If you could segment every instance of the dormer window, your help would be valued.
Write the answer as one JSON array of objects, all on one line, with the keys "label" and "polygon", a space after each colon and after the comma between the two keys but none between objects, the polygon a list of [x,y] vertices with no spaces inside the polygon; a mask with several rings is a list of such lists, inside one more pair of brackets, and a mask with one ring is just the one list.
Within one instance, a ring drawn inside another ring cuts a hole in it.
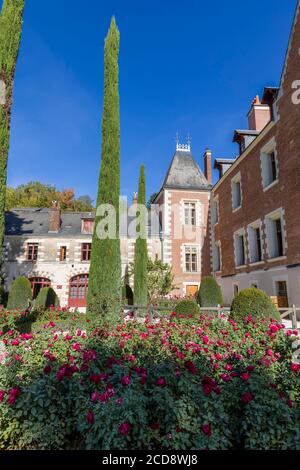
[{"label": "dormer window", "polygon": [[82,233],[87,234],[91,234],[93,233],[94,223],[94,219],[82,219]]}]

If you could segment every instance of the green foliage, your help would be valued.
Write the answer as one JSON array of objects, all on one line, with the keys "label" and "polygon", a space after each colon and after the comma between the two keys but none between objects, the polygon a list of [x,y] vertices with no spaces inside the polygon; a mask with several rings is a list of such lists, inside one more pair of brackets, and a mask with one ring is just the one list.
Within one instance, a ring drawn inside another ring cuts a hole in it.
[{"label": "green foliage", "polygon": [[233,320],[237,321],[241,321],[249,315],[257,319],[261,319],[274,318],[280,320],[280,315],[270,298],[265,292],[256,288],[250,288],[241,291],[240,293],[235,296],[232,303],[230,316]]},{"label": "green foliage", "polygon": [[212,277],[208,276],[203,278],[201,282],[200,287],[198,294],[198,302],[201,307],[216,307],[223,304],[223,301],[221,289],[216,280]]},{"label": "green foliage", "polygon": [[[0,107],[0,247],[3,247],[5,227],[5,204],[7,173],[7,165],[10,137],[10,129],[11,113],[13,94],[13,85],[21,35],[23,13],[24,9],[24,0],[3,0],[2,8],[0,16],[0,92],[1,96]],[[2,267],[3,259],[2,248],[0,251],[0,268]]]},{"label": "green foliage", "polygon": [[26,278],[21,276],[14,280],[12,284],[9,292],[8,301],[7,307],[9,310],[16,309],[24,310],[28,308],[29,303],[32,299],[32,294],[31,285],[30,281]]},{"label": "green foliage", "polygon": [[[142,210],[141,212],[137,211],[136,217],[140,219],[137,225],[136,232],[137,230],[137,236],[135,248],[134,273],[134,304],[140,306],[147,307],[148,299],[148,278],[147,265],[148,261],[147,238],[144,237],[147,235],[147,226],[148,222],[147,217],[147,212]],[[140,207],[145,208],[146,198],[146,186],[144,165],[141,165],[140,171],[138,197],[138,204]]]},{"label": "green foliage", "polygon": [[[120,185],[120,124],[119,101],[119,69],[118,65],[119,47],[119,33],[114,17],[105,41],[104,64],[104,98],[102,126],[102,153],[97,202],[97,207],[108,204],[114,208],[115,214],[113,218],[116,224],[115,236],[99,237],[100,226],[104,228],[107,211],[101,215],[96,215],[93,238],[87,304],[88,311],[98,314],[108,313],[108,309],[102,307],[111,296],[114,301],[121,298],[121,263],[119,229],[119,207]],[[98,304],[100,298],[100,306]]]},{"label": "green foliage", "polygon": [[148,290],[150,302],[155,302],[155,299],[164,296],[168,295],[174,288],[174,277],[172,273],[172,269],[169,264],[166,264],[159,260],[152,261],[149,257],[148,262]]},{"label": "green foliage", "polygon": [[52,201],[58,201],[62,210],[65,211],[76,211],[80,212],[87,211],[93,211],[93,206],[91,198],[88,196],[81,196],[75,199],[75,194],[73,189],[64,189],[60,191],[54,186],[37,182],[28,182],[30,183],[18,185],[16,188],[8,187],[6,191],[6,209],[8,210],[14,208],[32,207],[43,208],[52,207]]},{"label": "green foliage", "polygon": [[177,315],[182,315],[186,316],[190,315],[194,316],[200,313],[200,310],[198,304],[194,301],[190,299],[185,299],[181,301],[176,305],[175,311]]},{"label": "green foliage", "polygon": [[52,306],[57,307],[59,306],[59,300],[57,295],[53,288],[49,287],[45,287],[40,290],[40,291],[34,303],[34,308],[38,310],[42,310],[47,309]]}]

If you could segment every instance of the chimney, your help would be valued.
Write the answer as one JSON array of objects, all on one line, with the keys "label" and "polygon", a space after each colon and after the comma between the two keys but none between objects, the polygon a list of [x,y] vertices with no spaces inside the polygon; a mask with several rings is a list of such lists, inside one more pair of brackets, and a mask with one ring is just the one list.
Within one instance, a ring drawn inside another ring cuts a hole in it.
[{"label": "chimney", "polygon": [[133,206],[137,206],[138,202],[138,194],[139,193],[135,192],[133,194]]},{"label": "chimney", "polygon": [[49,233],[55,233],[59,232],[61,225],[61,214],[60,203],[57,201],[52,201],[52,208],[50,209],[49,226]]},{"label": "chimney", "polygon": [[204,174],[209,184],[212,185],[212,153],[210,149],[206,149],[204,155]]},{"label": "chimney", "polygon": [[270,122],[271,118],[271,107],[267,104],[262,104],[258,95],[253,100],[251,108],[248,114],[249,130],[260,131]]}]

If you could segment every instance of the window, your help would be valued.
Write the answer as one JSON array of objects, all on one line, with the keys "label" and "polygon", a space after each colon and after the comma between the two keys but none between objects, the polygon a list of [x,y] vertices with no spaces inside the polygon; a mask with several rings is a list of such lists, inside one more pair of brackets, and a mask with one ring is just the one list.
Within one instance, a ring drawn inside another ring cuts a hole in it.
[{"label": "window", "polygon": [[90,261],[91,257],[91,243],[84,243],[82,244],[81,255],[81,261]]},{"label": "window", "polygon": [[232,206],[233,210],[235,210],[241,207],[242,203],[241,181],[241,176],[239,172],[232,180]]},{"label": "window", "polygon": [[241,232],[238,232],[234,235],[235,261],[237,267],[246,265],[245,246],[245,240],[244,231],[239,231]]},{"label": "window", "polygon": [[197,247],[186,247],[185,250],[185,266],[186,272],[197,272],[198,270],[198,251]]},{"label": "window", "polygon": [[190,225],[195,226],[196,224],[196,203],[189,202],[185,202],[184,205],[184,213],[185,225]]},{"label": "window", "polygon": [[233,292],[234,298],[237,294],[238,296],[239,291],[239,287],[238,284],[233,284]]},{"label": "window", "polygon": [[214,199],[213,201],[212,199],[211,212],[211,220],[213,225],[217,224],[219,221],[219,209],[218,204],[219,206],[218,199]]},{"label": "window", "polygon": [[278,177],[278,164],[276,154],[275,143],[275,139],[273,139],[261,150],[261,156],[262,178],[263,188],[267,188],[273,183],[277,181]]},{"label": "window", "polygon": [[88,285],[88,278],[89,278],[88,274],[81,274],[74,277],[70,280],[69,291],[69,306],[72,307],[85,307],[86,305],[86,300]]},{"label": "window", "polygon": [[62,262],[66,261],[67,255],[67,247],[65,246],[61,246],[60,249],[60,255],[59,259],[61,263]]},{"label": "window", "polygon": [[284,256],[283,232],[281,211],[278,211],[266,217],[267,241],[269,258],[276,258]]},{"label": "window", "polygon": [[41,289],[45,287],[49,287],[51,286],[51,282],[50,279],[45,278],[41,277],[33,277],[35,278],[30,278],[29,281],[31,282],[33,298],[34,299],[37,297]]},{"label": "window", "polygon": [[288,296],[287,287],[287,282],[285,281],[277,281],[276,284],[276,292],[279,297],[286,297]]},{"label": "window", "polygon": [[252,263],[256,263],[262,261],[263,258],[262,253],[262,245],[261,234],[260,221],[257,222],[249,227],[248,232],[249,236],[249,240],[250,262]]},{"label": "window", "polygon": [[217,272],[221,270],[221,259],[220,242],[216,243],[214,247],[213,258],[213,266],[214,272]]},{"label": "window", "polygon": [[27,260],[30,261],[37,261],[38,255],[38,243],[28,243],[27,246]]},{"label": "window", "polygon": [[94,223],[94,219],[82,219],[82,233],[88,234],[92,234],[93,233]]}]

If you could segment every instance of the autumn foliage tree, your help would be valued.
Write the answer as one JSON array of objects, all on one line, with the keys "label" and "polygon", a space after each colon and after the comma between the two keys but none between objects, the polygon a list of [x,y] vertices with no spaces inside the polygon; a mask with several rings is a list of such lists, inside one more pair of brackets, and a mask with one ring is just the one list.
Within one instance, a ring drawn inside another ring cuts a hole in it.
[{"label": "autumn foliage tree", "polygon": [[23,14],[24,10],[24,0],[3,0],[2,8],[0,16],[0,267],[2,266],[3,258],[3,252],[2,248],[4,240],[5,224],[5,203],[7,174],[7,165],[10,137],[11,112],[13,96],[13,86],[21,35]]}]

